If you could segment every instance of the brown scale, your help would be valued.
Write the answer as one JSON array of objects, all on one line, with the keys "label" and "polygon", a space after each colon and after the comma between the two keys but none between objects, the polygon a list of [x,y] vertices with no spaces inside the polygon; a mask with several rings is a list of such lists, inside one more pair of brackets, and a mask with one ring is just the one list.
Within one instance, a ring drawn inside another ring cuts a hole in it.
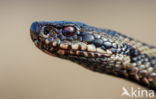
[{"label": "brown scale", "polygon": [[54,48],[55,47],[59,44],[55,41],[53,43]]},{"label": "brown scale", "polygon": [[68,45],[66,44],[60,44],[60,48],[65,49],[65,50],[68,49]]},{"label": "brown scale", "polygon": [[80,55],[80,51],[76,51],[76,55]]},{"label": "brown scale", "polygon": [[63,55],[65,54],[65,50],[61,49],[60,48],[57,52],[58,54]]},{"label": "brown scale", "polygon": [[72,55],[76,53],[75,52],[74,50],[70,50],[70,54]]},{"label": "brown scale", "polygon": [[152,81],[156,80],[156,73],[153,73],[149,74],[149,80]]},{"label": "brown scale", "polygon": [[144,76],[143,81],[146,85],[149,85],[149,82],[147,78],[145,77]]}]

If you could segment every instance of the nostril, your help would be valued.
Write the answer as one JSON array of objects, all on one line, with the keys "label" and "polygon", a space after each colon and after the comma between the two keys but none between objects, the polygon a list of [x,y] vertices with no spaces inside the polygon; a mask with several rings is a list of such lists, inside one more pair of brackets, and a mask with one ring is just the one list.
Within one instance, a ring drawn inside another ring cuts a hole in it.
[{"label": "nostril", "polygon": [[44,29],[44,35],[48,35],[51,31],[52,33],[52,27],[50,26],[46,26]]}]

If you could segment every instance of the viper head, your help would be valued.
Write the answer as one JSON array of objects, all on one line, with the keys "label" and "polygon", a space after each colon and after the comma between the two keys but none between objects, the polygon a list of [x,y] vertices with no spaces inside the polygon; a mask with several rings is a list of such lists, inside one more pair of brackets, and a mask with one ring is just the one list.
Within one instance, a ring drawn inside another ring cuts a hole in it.
[{"label": "viper head", "polygon": [[45,22],[39,21],[41,22],[35,21],[37,22],[32,23],[30,30],[32,40],[38,48],[47,53],[56,56],[63,56],[67,55],[70,56],[89,57],[108,57],[112,55],[114,52],[114,54],[119,53],[120,50],[118,50],[119,47],[118,35],[116,32],[107,30],[98,29],[94,27],[90,26],[80,22],[60,21],[52,21],[48,22],[44,21]]}]

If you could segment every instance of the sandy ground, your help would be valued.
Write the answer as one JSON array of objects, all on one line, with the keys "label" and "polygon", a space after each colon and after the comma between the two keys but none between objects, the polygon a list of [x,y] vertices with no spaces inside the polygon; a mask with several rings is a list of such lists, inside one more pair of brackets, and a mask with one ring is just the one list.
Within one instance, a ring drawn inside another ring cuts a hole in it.
[{"label": "sandy ground", "polygon": [[156,0],[93,0],[70,0],[64,1],[58,0],[52,1],[54,0],[24,0],[26,1],[18,0],[0,0],[0,99],[128,99],[130,98],[121,96],[123,86],[128,88],[132,87],[135,89],[139,88],[144,89],[144,88],[138,85],[128,81],[118,78],[93,72],[86,69],[76,64],[47,55],[36,48],[32,42],[30,38],[29,29],[32,22],[38,20],[46,21],[61,20],[80,21],[97,27],[104,28],[108,28],[113,29],[125,34],[134,38],[145,42],[149,44],[155,45],[156,39]]}]

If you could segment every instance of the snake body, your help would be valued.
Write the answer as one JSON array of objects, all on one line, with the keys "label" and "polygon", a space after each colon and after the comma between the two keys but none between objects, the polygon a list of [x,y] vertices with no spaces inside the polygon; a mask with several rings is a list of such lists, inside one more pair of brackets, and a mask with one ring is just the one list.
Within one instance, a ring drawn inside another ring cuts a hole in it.
[{"label": "snake body", "polygon": [[79,22],[67,21],[37,21],[32,23],[30,30],[31,37],[36,46],[44,52],[50,55],[58,57],[64,59],[66,59],[79,64],[91,70],[102,73],[114,75],[117,77],[121,77],[138,83],[139,84],[151,89],[156,90],[156,47],[155,47],[134,39],[122,34],[112,30],[108,29],[102,29],[87,25],[87,24]]}]

